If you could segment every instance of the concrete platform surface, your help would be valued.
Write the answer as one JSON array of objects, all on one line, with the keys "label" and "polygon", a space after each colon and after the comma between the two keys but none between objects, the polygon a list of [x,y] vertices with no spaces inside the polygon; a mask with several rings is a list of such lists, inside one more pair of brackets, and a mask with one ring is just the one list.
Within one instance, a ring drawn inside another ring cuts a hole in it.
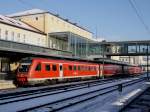
[{"label": "concrete platform surface", "polygon": [[3,89],[16,88],[14,84],[13,85],[13,81],[0,80],[0,90]]}]

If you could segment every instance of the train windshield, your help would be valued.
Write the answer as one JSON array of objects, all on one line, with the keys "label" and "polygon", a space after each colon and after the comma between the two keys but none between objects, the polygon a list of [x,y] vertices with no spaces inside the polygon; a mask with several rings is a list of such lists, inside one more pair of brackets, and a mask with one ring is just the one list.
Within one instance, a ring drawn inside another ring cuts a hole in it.
[{"label": "train windshield", "polygon": [[30,63],[21,63],[19,67],[19,72],[28,72],[30,67]]}]

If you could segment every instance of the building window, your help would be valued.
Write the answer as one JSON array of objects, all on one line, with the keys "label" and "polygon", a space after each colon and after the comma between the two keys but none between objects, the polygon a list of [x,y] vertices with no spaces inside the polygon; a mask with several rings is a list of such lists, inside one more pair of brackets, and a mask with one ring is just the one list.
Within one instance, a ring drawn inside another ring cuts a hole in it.
[{"label": "building window", "polygon": [[65,23],[63,23],[63,27],[65,27]]},{"label": "building window", "polygon": [[50,38],[49,43],[49,47],[52,48],[52,40]]},{"label": "building window", "polygon": [[17,41],[20,42],[20,33],[18,33],[17,36]]},{"label": "building window", "polygon": [[6,29],[5,34],[5,38],[7,41],[8,37],[8,31]]},{"label": "building window", "polygon": [[38,38],[37,45],[40,45],[40,38]]},{"label": "building window", "polygon": [[52,22],[54,19],[52,16],[51,18]]},{"label": "building window", "polygon": [[11,40],[14,41],[14,32],[11,32]]},{"label": "building window", "polygon": [[7,62],[1,62],[1,71],[4,72],[8,72],[10,70],[9,65]]},{"label": "building window", "polygon": [[59,20],[57,20],[57,24],[59,24]]},{"label": "building window", "polygon": [[36,20],[38,20],[38,17],[36,17]]},{"label": "building window", "polygon": [[0,30],[0,39],[1,37],[1,28]]},{"label": "building window", "polygon": [[25,44],[26,40],[26,35],[24,33],[23,37],[23,41]]}]

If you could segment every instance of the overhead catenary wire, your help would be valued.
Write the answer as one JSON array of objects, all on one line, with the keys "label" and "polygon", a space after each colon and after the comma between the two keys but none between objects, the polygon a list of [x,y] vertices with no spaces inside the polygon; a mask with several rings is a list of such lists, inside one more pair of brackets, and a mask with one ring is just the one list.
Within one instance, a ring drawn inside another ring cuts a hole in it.
[{"label": "overhead catenary wire", "polygon": [[150,30],[148,26],[145,22],[142,16],[142,14],[139,10],[139,9],[136,5],[135,1],[133,0],[128,0],[135,13],[139,19],[140,21],[143,25],[146,31],[150,34]]},{"label": "overhead catenary wire", "polygon": [[30,3],[23,0],[18,0],[21,4],[25,5],[30,8],[38,8],[36,6]]}]

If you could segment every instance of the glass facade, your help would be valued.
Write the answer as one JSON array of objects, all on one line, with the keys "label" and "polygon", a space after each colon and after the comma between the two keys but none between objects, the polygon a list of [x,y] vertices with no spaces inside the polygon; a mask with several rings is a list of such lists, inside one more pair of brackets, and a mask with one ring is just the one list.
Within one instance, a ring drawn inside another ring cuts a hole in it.
[{"label": "glass facade", "polygon": [[92,55],[101,55],[102,51],[101,45],[98,43],[94,43],[96,42],[92,40],[78,35],[70,32],[57,32],[55,33],[51,33],[49,34],[51,38],[50,41],[54,41],[52,40],[52,36],[55,41],[57,36],[57,44],[56,46],[62,45],[60,44],[63,43],[63,39],[65,39],[64,43],[65,45],[65,47],[60,50],[67,50],[72,52],[72,56],[75,57],[87,58],[88,57]]},{"label": "glass facade", "polygon": [[87,55],[88,50],[89,48],[88,44],[90,43],[90,40],[75,34],[71,33],[70,32],[68,36],[70,37],[68,37],[69,41],[69,48],[72,52],[72,55],[76,57],[86,57]]},{"label": "glass facade", "polygon": [[[57,40],[58,42],[56,46],[58,46],[57,47],[63,43],[64,43],[65,47],[62,47],[61,51],[62,50],[69,51],[71,52],[73,57],[90,58],[97,57],[95,58],[100,58],[106,55],[123,55],[128,54],[145,53],[150,53],[150,45],[146,43],[126,42],[98,42],[92,39],[89,39],[78,35],[70,32],[55,32],[57,33],[53,33],[54,37],[55,37],[59,38]],[[64,42],[62,41],[64,37]]]}]

